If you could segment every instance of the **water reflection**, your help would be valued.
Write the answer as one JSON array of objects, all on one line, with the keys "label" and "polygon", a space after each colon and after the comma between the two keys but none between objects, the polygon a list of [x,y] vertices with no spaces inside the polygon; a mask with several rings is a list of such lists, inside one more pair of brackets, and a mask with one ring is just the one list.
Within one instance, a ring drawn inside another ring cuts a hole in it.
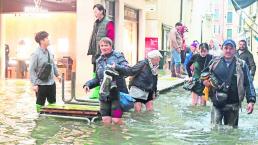
[{"label": "water reflection", "polygon": [[[24,80],[8,80],[6,81],[0,81],[0,109],[1,113],[0,118],[0,144],[91,144],[89,145],[101,144],[105,145],[110,144],[114,145],[117,144],[121,145],[146,144],[150,145],[179,144],[258,144],[258,109],[255,108],[254,114],[248,115],[245,110],[246,102],[243,103],[243,108],[240,114],[239,129],[232,129],[231,127],[223,126],[213,129],[210,123],[210,106],[205,107],[198,106],[192,108],[191,103],[190,93],[179,88],[161,96],[155,102],[156,111],[152,112],[138,113],[131,112],[124,115],[125,125],[119,126],[109,125],[111,126],[105,126],[98,122],[89,126],[83,121],[68,120],[43,117],[39,118],[34,108],[35,96],[31,91],[29,82]],[[58,96],[60,96],[60,85],[58,85]]]}]

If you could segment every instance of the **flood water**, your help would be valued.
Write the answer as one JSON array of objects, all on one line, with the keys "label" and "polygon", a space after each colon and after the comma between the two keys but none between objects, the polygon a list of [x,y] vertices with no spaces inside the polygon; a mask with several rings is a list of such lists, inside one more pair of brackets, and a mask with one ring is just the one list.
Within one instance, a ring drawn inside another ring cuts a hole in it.
[{"label": "flood water", "polygon": [[[238,129],[232,129],[231,127],[223,126],[213,129],[210,123],[210,103],[207,107],[195,106],[191,106],[191,102],[190,93],[185,91],[180,87],[165,94],[162,94],[154,101],[155,111],[151,112],[137,113],[131,112],[125,113],[124,118],[125,125],[119,126],[111,125],[106,127],[99,122],[89,125],[84,121],[71,120],[67,119],[60,119],[45,117],[39,117],[35,110],[35,96],[28,81],[20,80],[2,80],[0,83],[0,138],[0,144],[24,144],[28,145],[33,144],[84,144],[121,145],[146,145],[203,144],[229,144],[227,145],[238,144],[251,145],[258,144],[258,110],[256,105],[253,115],[248,115],[245,110],[246,102],[243,102],[243,108],[240,117]],[[58,88],[58,96],[60,96],[58,100],[61,100],[61,92]]]}]

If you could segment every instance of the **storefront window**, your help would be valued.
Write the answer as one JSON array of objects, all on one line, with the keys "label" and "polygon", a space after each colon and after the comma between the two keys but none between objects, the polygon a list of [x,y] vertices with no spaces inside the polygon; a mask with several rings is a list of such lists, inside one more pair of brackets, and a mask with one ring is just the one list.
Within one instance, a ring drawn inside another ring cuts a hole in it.
[{"label": "storefront window", "polygon": [[128,7],[125,7],[124,13],[125,11],[124,19],[125,17],[124,28],[124,36],[123,41],[124,39],[123,46],[124,44],[123,50],[124,48],[123,52],[126,58],[130,64],[135,64],[138,60],[138,10],[133,9]]},{"label": "storefront window", "polygon": [[[76,31],[72,31],[76,26],[76,13],[55,13],[47,12],[44,16],[36,14],[29,14],[21,12],[22,13],[10,14],[2,14],[2,26],[1,24],[2,36],[4,41],[3,43],[9,45],[9,58],[8,65],[6,65],[6,78],[16,78],[29,79],[29,61],[32,53],[39,47],[34,39],[35,33],[44,30],[49,33],[50,46],[48,47],[50,51],[54,54],[55,61],[61,60],[64,56],[69,57],[74,60],[76,58],[74,49],[76,45],[76,38],[75,40]],[[66,70],[62,68],[59,68],[60,73],[64,72],[66,76]],[[67,29],[67,32],[62,30]],[[68,68],[71,70],[73,68]]]},{"label": "storefront window", "polygon": [[109,18],[114,21],[115,17],[115,1],[113,0],[105,0],[104,4],[105,2],[106,13]]}]

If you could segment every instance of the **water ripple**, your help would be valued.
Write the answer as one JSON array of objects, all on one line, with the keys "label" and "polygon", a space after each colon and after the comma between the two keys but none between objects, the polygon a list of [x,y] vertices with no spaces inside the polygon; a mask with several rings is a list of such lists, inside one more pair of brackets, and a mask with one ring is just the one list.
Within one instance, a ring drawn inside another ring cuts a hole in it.
[{"label": "water ripple", "polygon": [[[0,112],[0,144],[23,144],[27,145],[34,144],[86,144],[93,145],[97,144],[104,145],[132,145],[136,144],[147,145],[202,144],[258,144],[258,111],[257,107],[252,115],[247,114],[244,107],[247,104],[243,103],[243,110],[240,114],[239,128],[235,129],[225,126],[220,126],[213,128],[210,124],[210,103],[207,107],[195,106],[191,106],[191,100],[190,93],[179,88],[165,94],[160,95],[154,103],[155,111],[139,113],[131,112],[124,114],[124,125],[118,126],[113,125],[107,126],[97,122],[89,126],[83,121],[78,121],[66,119],[58,119],[46,117],[38,117],[34,107],[35,96],[31,89],[28,81],[18,80],[9,80],[5,81],[0,81]],[[57,84],[58,96],[60,96],[60,84]]]}]

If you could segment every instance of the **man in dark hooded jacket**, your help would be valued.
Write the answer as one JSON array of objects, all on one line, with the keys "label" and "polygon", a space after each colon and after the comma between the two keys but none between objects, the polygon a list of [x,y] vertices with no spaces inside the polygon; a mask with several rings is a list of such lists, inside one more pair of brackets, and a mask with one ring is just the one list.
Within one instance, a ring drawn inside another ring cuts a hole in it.
[{"label": "man in dark hooded jacket", "polygon": [[236,51],[236,45],[234,41],[229,39],[223,42],[223,56],[213,59],[210,64],[210,79],[202,82],[206,87],[210,87],[210,96],[212,101],[211,120],[212,124],[222,124],[222,119],[225,125],[236,127],[238,126],[239,114],[239,110],[241,107],[241,103],[245,97],[248,104],[247,105],[247,113],[250,114],[253,112],[254,104],[256,101],[256,95],[252,80],[251,79],[249,70],[247,64],[243,60],[238,58],[234,55]]},{"label": "man in dark hooded jacket", "polygon": [[240,40],[239,43],[239,49],[237,51],[236,56],[245,61],[248,66],[248,68],[249,68],[252,79],[253,79],[256,71],[256,66],[252,53],[248,50],[247,45],[245,40]]}]

